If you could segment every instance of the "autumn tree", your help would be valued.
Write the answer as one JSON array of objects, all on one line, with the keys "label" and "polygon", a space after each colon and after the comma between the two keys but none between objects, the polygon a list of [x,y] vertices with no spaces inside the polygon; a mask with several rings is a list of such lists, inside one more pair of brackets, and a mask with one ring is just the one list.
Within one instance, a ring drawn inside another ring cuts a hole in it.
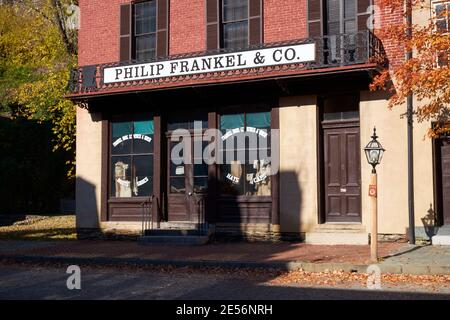
[{"label": "autumn tree", "polygon": [[[413,114],[418,122],[431,121],[436,124],[429,131],[429,136],[436,136],[450,131],[450,77],[449,60],[450,48],[449,21],[450,17],[449,13],[450,5],[443,3],[436,7],[432,5],[430,0],[407,0],[406,5],[404,0],[381,0],[378,4],[381,10],[401,10],[405,18],[402,23],[386,25],[375,31],[384,43],[390,43],[412,53],[412,58],[404,60],[400,63],[391,65],[374,78],[371,89],[376,90],[380,89],[387,90],[392,94],[389,101],[389,108],[403,104],[409,95],[413,95],[418,103],[414,104]],[[432,17],[423,23],[419,23],[413,19],[409,24],[407,17],[418,10],[427,10],[433,13]]]},{"label": "autumn tree", "polygon": [[70,71],[76,64],[77,44],[76,31],[70,24],[74,14],[73,6],[76,2],[69,0],[24,0],[20,1],[5,1],[0,6],[0,98],[1,108],[15,116],[19,116],[43,122],[48,121],[52,123],[54,138],[54,149],[63,149],[72,154],[72,159],[69,163],[69,176],[73,175],[75,144],[75,107],[71,101],[64,99],[68,89]]}]

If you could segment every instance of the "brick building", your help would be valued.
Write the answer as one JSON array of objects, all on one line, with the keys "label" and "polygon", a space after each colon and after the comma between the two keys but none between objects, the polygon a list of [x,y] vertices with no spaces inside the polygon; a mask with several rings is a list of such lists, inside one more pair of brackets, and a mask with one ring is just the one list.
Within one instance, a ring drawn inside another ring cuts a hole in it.
[{"label": "brick building", "polygon": [[[383,67],[397,63],[404,57],[403,49],[380,41],[369,29],[372,0],[80,0],[79,67],[73,75],[71,98],[78,102],[77,115],[77,227],[82,231],[113,229],[117,232],[145,231],[150,237],[173,230],[181,230],[193,235],[229,234],[263,238],[280,237],[305,239],[312,243],[367,243],[370,224],[368,188],[371,170],[362,151],[376,127],[379,139],[387,151],[379,168],[379,233],[389,236],[405,236],[408,226],[407,160],[406,121],[399,116],[405,112],[404,106],[388,111],[386,93],[368,91],[373,76]],[[415,217],[418,235],[427,236],[431,226],[450,223],[450,213],[443,189],[448,168],[442,165],[449,148],[442,142],[423,138],[430,123],[417,124],[414,132],[415,190]],[[383,8],[378,24],[402,23],[402,13]],[[415,22],[425,21],[432,14],[428,9],[414,13]]]}]

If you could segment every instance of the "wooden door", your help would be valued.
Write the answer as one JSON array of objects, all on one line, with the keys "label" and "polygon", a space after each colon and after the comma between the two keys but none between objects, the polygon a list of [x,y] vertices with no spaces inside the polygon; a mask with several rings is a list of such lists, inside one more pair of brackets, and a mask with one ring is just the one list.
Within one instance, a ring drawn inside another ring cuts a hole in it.
[{"label": "wooden door", "polygon": [[[180,221],[204,223],[205,200],[207,195],[208,175],[208,165],[203,161],[202,157],[196,157],[193,151],[195,142],[193,134],[189,137],[191,144],[190,153],[191,151],[191,163],[187,163],[182,159],[183,155],[182,153],[175,157],[172,151],[179,142],[172,142],[169,137],[167,144],[169,145],[167,158],[168,178],[167,189],[168,199],[168,221]],[[207,142],[201,143],[202,151],[206,147]]]},{"label": "wooden door", "polygon": [[192,187],[191,183],[192,179],[192,164],[186,163],[183,159],[183,155],[181,152],[180,157],[174,157],[172,151],[178,142],[172,142],[169,137],[167,143],[170,148],[167,148],[168,152],[167,158],[168,180],[167,186],[168,212],[168,221],[191,221],[191,207]]},{"label": "wooden door", "polygon": [[450,139],[441,139],[438,146],[440,148],[439,152],[440,156],[440,160],[438,164],[440,165],[440,178],[439,195],[441,204],[442,216],[444,225],[450,225]]},{"label": "wooden door", "polygon": [[325,204],[325,216],[326,222],[361,222],[361,199],[360,166],[360,142],[359,125],[351,127],[328,128],[324,130],[324,144]]}]

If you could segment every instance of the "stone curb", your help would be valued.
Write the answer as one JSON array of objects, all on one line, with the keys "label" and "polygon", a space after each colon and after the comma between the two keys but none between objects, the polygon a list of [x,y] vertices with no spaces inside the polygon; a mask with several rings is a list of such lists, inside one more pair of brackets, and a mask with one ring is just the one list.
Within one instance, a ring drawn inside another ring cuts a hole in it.
[{"label": "stone curb", "polygon": [[[134,258],[120,258],[98,257],[93,258],[83,257],[57,257],[26,255],[0,255],[0,260],[6,260],[16,262],[25,262],[88,265],[126,265],[151,266],[198,267],[196,268],[207,267],[213,268],[216,267],[235,269],[275,269],[287,271],[303,270],[309,272],[325,272],[340,271],[360,273],[365,273],[369,265],[365,264],[335,263],[286,262],[261,262],[227,261],[210,261],[164,260],[158,260]],[[382,273],[401,274],[428,275],[450,275],[450,266],[438,266],[416,265],[410,264],[406,265],[392,264],[383,262],[378,265],[381,269]]]}]

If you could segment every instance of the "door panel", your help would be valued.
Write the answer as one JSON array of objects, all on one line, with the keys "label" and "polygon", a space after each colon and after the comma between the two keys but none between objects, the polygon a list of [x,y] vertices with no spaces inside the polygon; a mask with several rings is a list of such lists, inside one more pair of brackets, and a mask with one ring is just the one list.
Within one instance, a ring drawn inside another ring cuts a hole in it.
[{"label": "door panel", "polygon": [[204,217],[205,203],[204,199],[207,193],[208,177],[208,167],[201,158],[195,158],[194,153],[194,135],[188,136],[184,139],[190,139],[191,146],[190,150],[192,163],[184,163],[183,153],[172,156],[172,150],[179,142],[170,142],[170,132],[167,136],[167,145],[169,145],[167,159],[167,201],[168,222],[174,222],[178,221],[187,222],[203,222]]},{"label": "door panel", "polygon": [[327,222],[361,222],[361,199],[360,174],[359,127],[350,127],[348,128],[338,128],[324,129],[324,137],[325,191],[325,210]]},{"label": "door panel", "polygon": [[175,164],[174,161],[181,161],[179,158],[175,159],[171,157],[172,149],[174,145],[173,143],[172,147],[168,149],[168,154],[167,158],[168,160],[167,167],[169,168],[168,173],[168,188],[167,192],[168,204],[168,217],[169,221],[190,221],[190,215],[189,194],[190,190],[189,181],[189,171],[190,165],[182,163],[180,164]]},{"label": "door panel", "polygon": [[441,185],[442,183],[441,189],[442,209],[443,221],[445,225],[450,225],[450,140],[444,138],[441,143],[440,149],[441,159],[440,163],[441,167],[441,176],[442,174]]}]

